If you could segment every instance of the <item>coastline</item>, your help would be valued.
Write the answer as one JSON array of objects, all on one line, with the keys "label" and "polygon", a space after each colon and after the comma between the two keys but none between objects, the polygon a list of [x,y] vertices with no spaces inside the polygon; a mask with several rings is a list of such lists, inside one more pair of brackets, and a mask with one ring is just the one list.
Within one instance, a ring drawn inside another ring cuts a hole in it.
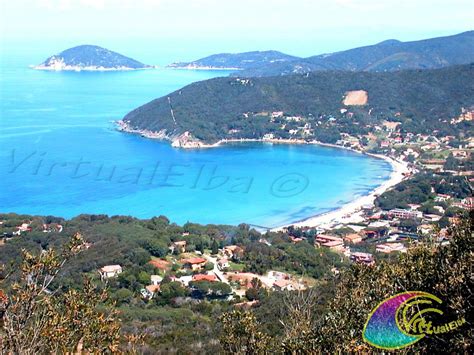
[{"label": "coastline", "polygon": [[167,69],[186,70],[200,70],[221,71],[236,71],[243,70],[243,68],[233,67],[222,67],[202,66],[177,66],[170,65],[166,66]]},{"label": "coastline", "polygon": [[181,136],[173,138],[166,135],[166,131],[155,132],[131,129],[126,122],[121,120],[116,122],[119,126],[119,130],[128,133],[139,134],[146,138],[172,141],[172,147],[191,149],[214,148],[230,143],[236,143],[255,142],[279,144],[310,144],[340,149],[344,149],[355,153],[362,154],[375,158],[384,160],[391,165],[392,171],[388,179],[367,194],[349,202],[338,208],[325,213],[316,215],[291,223],[272,228],[271,231],[280,231],[290,226],[299,227],[306,227],[327,229],[337,224],[355,222],[360,218],[359,214],[364,206],[369,205],[373,205],[376,197],[403,181],[409,171],[408,167],[408,163],[396,160],[390,157],[380,154],[376,154],[359,151],[354,149],[333,144],[325,143],[314,140],[309,142],[302,139],[222,139],[215,143],[211,144],[207,144],[200,142],[183,146],[178,143]]},{"label": "coastline", "polygon": [[385,192],[394,186],[405,180],[405,174],[409,171],[407,163],[398,161],[383,155],[367,153],[362,153],[386,161],[392,165],[392,172],[390,175],[389,179],[374,189],[369,193],[345,204],[337,209],[321,214],[309,217],[305,219],[292,223],[273,228],[271,231],[281,231],[289,226],[300,227],[306,227],[328,229],[338,224],[356,222],[361,219],[359,214],[364,206],[373,204],[377,196]]},{"label": "coastline", "polygon": [[139,68],[123,67],[115,67],[111,68],[103,67],[90,66],[86,67],[76,66],[64,66],[58,67],[54,66],[32,65],[29,67],[34,70],[49,71],[65,71],[78,72],[82,71],[93,72],[98,72],[121,71],[134,71],[143,70],[156,69],[156,66],[152,66]]}]

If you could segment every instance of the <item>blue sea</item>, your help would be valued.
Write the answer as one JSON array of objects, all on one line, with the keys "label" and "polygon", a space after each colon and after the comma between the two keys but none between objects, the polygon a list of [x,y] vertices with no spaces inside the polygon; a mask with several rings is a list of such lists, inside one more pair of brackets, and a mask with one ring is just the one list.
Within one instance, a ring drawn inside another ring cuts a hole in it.
[{"label": "blue sea", "polygon": [[296,221],[337,208],[343,204],[369,192],[390,176],[391,168],[387,162],[343,150],[317,146],[277,145],[262,143],[226,145],[215,149],[195,150],[176,150],[167,143],[118,132],[113,122],[140,105],[194,82],[228,74],[221,71],[186,71],[162,69],[126,72],[48,72],[32,70],[27,65],[40,62],[45,58],[22,52],[15,56],[2,56],[0,71],[0,212],[5,212],[72,217],[83,213],[133,216],[143,218],[162,215],[179,224],[188,222],[226,224],[246,223],[268,227],[272,227]]}]

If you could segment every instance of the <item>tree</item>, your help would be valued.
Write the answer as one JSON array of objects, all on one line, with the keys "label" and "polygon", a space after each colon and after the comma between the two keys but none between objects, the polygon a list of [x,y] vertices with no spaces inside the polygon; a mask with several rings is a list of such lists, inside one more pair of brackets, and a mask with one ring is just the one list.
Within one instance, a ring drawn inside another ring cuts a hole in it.
[{"label": "tree", "polygon": [[[456,314],[456,318],[465,317],[468,323],[472,325],[472,291],[473,287],[472,258],[474,250],[473,227],[474,211],[471,211],[470,218],[465,219],[460,225],[451,227],[450,245],[444,246],[428,241],[408,249],[407,253],[400,255],[396,262],[384,261],[379,262],[373,267],[354,265],[342,274],[337,286],[336,294],[329,306],[329,311],[322,326],[318,330],[316,335],[324,352],[339,352],[343,353],[357,351],[367,352],[373,350],[368,344],[364,343],[361,336],[364,325],[370,312],[385,298],[410,290],[424,291],[438,296],[443,300],[446,316]],[[424,340],[412,345],[408,350],[415,353],[469,353],[474,343],[474,330],[468,326],[455,332],[434,336],[429,336]]]},{"label": "tree", "polygon": [[214,239],[211,246],[211,254],[214,255],[218,254],[219,248],[217,241]]},{"label": "tree", "polygon": [[444,170],[449,170],[453,171],[454,170],[458,170],[459,166],[459,163],[457,159],[455,158],[454,157],[452,153],[450,153],[446,160],[444,164]]},{"label": "tree", "polygon": [[260,330],[261,327],[254,314],[250,312],[246,312],[238,310],[235,310],[229,313],[225,313],[221,318],[222,326],[222,331],[220,339],[221,344],[225,352],[229,354],[263,354],[268,353],[270,346],[271,338]]},{"label": "tree", "polygon": [[[459,225],[451,226],[450,244],[446,246],[434,242],[432,238],[409,248],[406,254],[402,254],[395,260],[378,260],[374,266],[352,264],[350,268],[343,269],[336,283],[335,293],[324,311],[324,315],[318,319],[317,305],[320,299],[314,294],[301,292],[288,294],[284,302],[287,316],[279,320],[283,325],[283,337],[270,338],[261,331],[262,325],[252,313],[237,311],[226,313],[223,317],[223,334],[220,341],[226,352],[247,353],[263,353],[278,352],[296,354],[317,353],[373,353],[376,349],[364,342],[362,335],[364,324],[374,308],[382,301],[401,292],[412,291],[427,292],[442,298],[445,321],[466,318],[467,324],[453,332],[430,335],[400,352],[405,353],[471,353],[474,343],[472,292],[473,286],[474,222],[474,211],[470,211],[470,217],[465,219]],[[255,338],[264,337],[259,348],[255,347]]]},{"label": "tree", "polygon": [[75,234],[59,255],[53,248],[36,255],[23,250],[23,257],[20,280],[11,284],[11,292],[7,297],[8,301],[4,307],[3,320],[3,334],[0,345],[3,353],[27,354],[48,353],[69,353],[82,351],[96,353],[117,351],[120,341],[120,323],[117,317],[117,312],[105,307],[99,311],[98,307],[103,306],[107,299],[106,291],[99,292],[87,278],[81,291],[71,289],[63,293],[51,290],[50,287],[63,266],[82,249],[83,240],[81,234]]}]

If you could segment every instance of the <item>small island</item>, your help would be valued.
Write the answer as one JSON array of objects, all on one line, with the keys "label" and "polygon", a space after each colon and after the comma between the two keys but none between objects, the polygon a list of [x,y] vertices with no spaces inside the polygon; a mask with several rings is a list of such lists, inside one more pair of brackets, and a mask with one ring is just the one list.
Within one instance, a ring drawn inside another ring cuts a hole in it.
[{"label": "small island", "polygon": [[33,69],[40,70],[63,71],[109,71],[132,70],[149,69],[154,67],[142,63],[136,60],[123,55],[95,45],[80,45],[61,52],[48,58],[42,63],[33,67]]}]

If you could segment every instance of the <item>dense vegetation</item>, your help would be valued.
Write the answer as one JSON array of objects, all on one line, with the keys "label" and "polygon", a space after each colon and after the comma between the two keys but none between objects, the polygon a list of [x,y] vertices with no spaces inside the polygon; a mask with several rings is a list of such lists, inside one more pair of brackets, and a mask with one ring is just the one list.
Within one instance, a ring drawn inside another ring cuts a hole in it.
[{"label": "dense vegetation", "polygon": [[[155,351],[167,352],[178,350],[189,353],[199,350],[208,352],[216,350],[218,343],[210,341],[216,338],[216,327],[215,320],[221,313],[231,309],[232,304],[247,300],[236,297],[230,302],[225,299],[230,292],[229,285],[219,282],[190,282],[190,289],[165,276],[158,296],[149,301],[143,300],[139,291],[150,283],[150,275],[163,275],[163,271],[148,263],[155,257],[182,258],[172,254],[168,247],[172,241],[187,240],[186,252],[202,251],[233,244],[241,245],[246,251],[241,260],[234,263],[239,270],[262,273],[274,269],[299,274],[323,283],[332,275],[331,268],[344,265],[338,255],[326,250],[316,250],[311,243],[305,242],[294,245],[285,233],[269,233],[264,236],[272,246],[257,242],[263,235],[245,225],[237,226],[201,225],[189,223],[181,226],[171,223],[164,216],[145,220],[121,216],[108,217],[104,215],[81,215],[70,220],[49,216],[45,217],[10,214],[0,214],[0,235],[13,231],[15,227],[28,220],[32,230],[10,239],[0,247],[0,264],[7,266],[3,275],[11,271],[9,282],[20,280],[21,274],[17,266],[22,260],[22,248],[36,254],[50,248],[58,250],[69,240],[69,236],[79,231],[90,247],[72,258],[63,266],[59,275],[51,284],[50,289],[57,289],[61,293],[71,290],[84,291],[84,277],[89,277],[100,291],[104,284],[99,280],[98,269],[105,265],[120,264],[124,270],[116,279],[110,279],[107,283],[109,298],[120,313],[123,331],[127,333],[138,334],[145,330],[148,334],[146,346]],[[44,233],[42,229],[43,223],[60,223],[65,229],[61,232]],[[263,299],[270,296],[263,290],[249,293],[249,299]],[[170,265],[170,273],[177,276],[184,275],[177,265]]]},{"label": "dense vegetation", "polygon": [[279,62],[263,65],[256,68],[252,68],[236,74],[250,77],[257,76],[272,76],[323,70],[375,71],[391,71],[407,69],[428,69],[439,68],[459,64],[466,64],[474,61],[474,31],[469,31],[457,35],[409,42],[402,42],[395,40],[388,40],[375,45],[367,46],[334,53],[314,56],[307,58],[302,58],[287,62]]},{"label": "dense vegetation", "polygon": [[91,66],[109,68],[115,68],[124,67],[136,69],[149,67],[148,66],[138,61],[120,54],[98,46],[88,45],[81,45],[65,50],[58,54],[52,56],[45,60],[41,65],[48,66],[59,60],[64,62],[65,65],[73,66],[86,67]]},{"label": "dense vegetation", "polygon": [[[440,245],[428,239],[411,248],[397,258],[377,262],[375,266],[353,264],[350,268],[343,268],[337,278],[321,280],[318,286],[303,292],[258,292],[259,305],[250,312],[221,301],[185,302],[185,291],[173,282],[165,281],[163,297],[172,297],[175,302],[162,307],[156,303],[146,304],[133,298],[129,290],[124,288],[112,293],[111,297],[115,302],[115,310],[111,308],[105,291],[91,285],[91,275],[84,273],[85,281],[77,288],[64,285],[54,293],[45,292],[53,278],[58,278],[58,285],[67,280],[60,271],[94,249],[82,250],[83,240],[77,233],[72,239],[61,235],[62,254],[53,250],[21,253],[21,268],[9,269],[19,275],[18,283],[10,288],[1,277],[1,288],[6,292],[0,294],[0,343],[2,351],[23,353],[88,351],[93,352],[111,352],[119,350],[144,353],[205,353],[214,352],[258,354],[273,353],[327,353],[378,352],[362,340],[363,328],[369,314],[381,301],[398,293],[410,290],[426,291],[442,299],[443,323],[464,318],[467,323],[447,333],[430,335],[400,352],[405,353],[471,353],[473,348],[472,309],[474,212],[470,217],[450,229],[450,244]],[[81,220],[67,227],[91,224],[90,233],[98,226],[106,226],[115,222],[103,217],[81,216]],[[142,227],[156,230],[171,225],[163,217],[145,222]],[[10,217],[30,217],[24,216],[2,215],[3,220],[14,222]],[[192,225],[187,229],[196,233],[200,226]],[[16,245],[21,245],[28,237],[20,237]],[[244,237],[246,228],[240,226],[240,237]],[[205,290],[211,286],[205,282],[199,289]],[[216,227],[212,226],[201,229],[211,231]]]},{"label": "dense vegetation", "polygon": [[[383,300],[402,292],[417,290],[427,292],[437,296],[442,300],[443,317],[434,320],[435,324],[442,325],[458,319],[465,319],[466,323],[460,328],[447,332],[429,335],[407,348],[397,351],[401,353],[473,353],[473,313],[472,289],[474,285],[473,272],[473,254],[474,212],[460,224],[452,228],[450,244],[446,246],[428,242],[421,243],[396,259],[378,262],[375,266],[357,265],[343,271],[336,282],[334,296],[330,299],[322,297],[312,290],[306,294],[294,294],[283,300],[284,310],[279,316],[280,324],[278,330],[266,331],[267,321],[275,322],[275,318],[256,312],[233,311],[222,316],[223,328],[220,341],[227,353],[291,353],[295,354],[320,353],[381,353],[362,340],[363,328],[369,314]],[[324,301],[323,311],[317,301]]]},{"label": "dense vegetation", "polygon": [[[376,199],[376,204],[384,210],[389,210],[395,208],[407,208],[409,204],[424,204],[430,201],[433,201],[436,194],[446,194],[458,199],[463,199],[471,195],[471,190],[467,179],[464,177],[448,175],[438,175],[425,173],[419,174],[408,180],[404,181],[397,185],[392,189],[385,192]],[[440,213],[437,211],[433,211],[425,210],[424,213]]]},{"label": "dense vegetation", "polygon": [[[157,131],[164,130],[171,136],[189,131],[197,138],[211,143],[223,138],[262,138],[265,133],[273,133],[278,137],[288,138],[290,129],[298,126],[298,122],[288,122],[285,117],[272,119],[271,112],[282,111],[288,115],[302,116],[314,129],[313,137],[321,141],[333,143],[340,137],[340,132],[366,134],[370,125],[385,119],[402,122],[402,131],[417,133],[432,133],[437,129],[443,134],[458,135],[460,130],[473,130],[470,126],[458,128],[445,122],[451,118],[458,116],[462,107],[474,106],[474,64],[441,69],[419,71],[413,70],[384,73],[352,72],[319,72],[306,75],[296,75],[250,79],[218,78],[192,84],[167,96],[155,100],[138,108],[126,115],[124,119],[133,128]],[[353,117],[347,117],[339,111],[344,107],[342,100],[347,91],[363,89],[369,93],[368,105],[350,108],[354,113]],[[336,124],[327,119],[336,118]]]}]

